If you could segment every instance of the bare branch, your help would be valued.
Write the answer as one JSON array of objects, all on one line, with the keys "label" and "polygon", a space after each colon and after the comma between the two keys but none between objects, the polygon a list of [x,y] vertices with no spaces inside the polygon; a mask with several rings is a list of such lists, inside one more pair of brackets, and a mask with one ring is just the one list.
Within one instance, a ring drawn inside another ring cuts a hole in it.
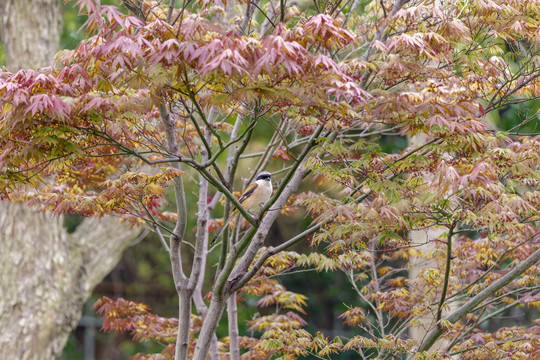
[{"label": "bare branch", "polygon": [[265,251],[257,261],[256,263],[251,266],[249,270],[235,285],[232,290],[236,291],[247,283],[257,272],[264,264],[267,259],[272,256],[286,249],[302,240],[306,237],[314,233],[320,229],[324,223],[320,222],[297,235],[285,242],[274,248],[269,248],[265,250]]},{"label": "bare branch", "polygon": [[167,17],[167,23],[171,24],[172,18],[172,14],[175,7],[175,0],[170,0],[170,2]]},{"label": "bare branch", "polygon": [[446,299],[446,297],[450,275],[450,271],[452,255],[452,238],[454,234],[453,232],[456,225],[455,222],[449,229],[447,237],[447,246],[446,263],[444,279],[443,283],[443,287],[440,300],[437,311],[437,318],[436,316],[437,321],[441,321],[442,311],[443,307]]},{"label": "bare branch", "polygon": [[[187,223],[187,213],[184,187],[182,177],[178,176],[174,180],[175,198],[177,206],[177,220],[173,234],[170,238],[171,262],[173,275],[177,289],[181,286],[182,282],[188,280],[182,269],[181,256],[181,243],[183,239]],[[178,145],[175,134],[175,124],[164,104],[160,104],[159,108],[162,120],[165,128],[167,145],[167,150],[172,154],[178,153]],[[170,166],[180,170],[180,164],[173,162]]]},{"label": "bare branch", "polygon": [[[509,272],[472,298],[451,314],[443,319],[448,322],[454,324],[460,320],[466,315],[471,312],[471,310],[515,279],[540,260],[540,249],[537,249],[535,252]],[[429,350],[435,342],[444,332],[444,328],[439,325],[428,333],[418,350],[420,352]]]}]

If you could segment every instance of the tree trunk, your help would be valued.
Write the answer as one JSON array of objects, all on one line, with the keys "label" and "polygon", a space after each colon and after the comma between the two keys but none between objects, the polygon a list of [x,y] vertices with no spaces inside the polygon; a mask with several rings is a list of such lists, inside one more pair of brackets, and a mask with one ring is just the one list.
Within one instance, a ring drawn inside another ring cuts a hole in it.
[{"label": "tree trunk", "polygon": [[[424,230],[412,231],[409,234],[409,238],[417,250],[428,253],[436,249],[433,240],[438,239],[444,233],[445,229],[441,227],[437,227]],[[420,344],[430,330],[437,326],[437,319],[436,314],[437,308],[434,309],[421,316],[415,324],[409,327],[409,335],[411,339]],[[414,281],[419,275],[423,271],[427,269],[436,269],[442,266],[437,259],[428,259],[411,256],[409,266],[409,279]],[[413,137],[409,141],[411,145],[419,146],[427,142],[425,134],[418,134]],[[440,340],[432,347],[432,352],[443,349],[448,345],[448,341]],[[435,302],[439,300],[438,298],[432,298],[426,294],[423,306],[431,302]],[[449,310],[443,312],[444,315],[449,311],[455,310],[456,304],[449,304]]]},{"label": "tree trunk", "polygon": [[0,359],[55,359],[60,355],[70,332],[76,325],[84,305],[92,290],[117,263],[123,250],[141,230],[117,222],[114,218],[97,219],[91,218],[84,221],[73,234],[68,234],[65,229],[62,216],[54,217],[45,213],[37,213],[32,209],[16,204],[0,203],[0,304],[0,325],[2,332],[0,339]]},{"label": "tree trunk", "polygon": [[13,72],[22,68],[35,68],[49,66],[60,46],[60,41],[62,18],[61,7],[62,1],[58,0],[1,0],[0,5],[0,41],[5,47],[7,68]]},{"label": "tree trunk", "polygon": [[[440,237],[444,230],[438,228],[426,230],[412,231],[409,233],[410,243],[415,245],[417,250],[427,253],[436,249],[432,241]],[[437,325],[436,316],[436,307],[434,309],[418,318],[417,324],[409,326],[409,335],[414,341],[420,344],[428,332]],[[409,264],[409,279],[414,280],[418,277],[421,272],[427,269],[435,269],[441,266],[436,259],[429,259],[414,257],[411,256]],[[436,302],[438,298],[426,295],[423,306],[431,302]],[[443,349],[447,343],[439,341],[433,349],[434,351]]]}]

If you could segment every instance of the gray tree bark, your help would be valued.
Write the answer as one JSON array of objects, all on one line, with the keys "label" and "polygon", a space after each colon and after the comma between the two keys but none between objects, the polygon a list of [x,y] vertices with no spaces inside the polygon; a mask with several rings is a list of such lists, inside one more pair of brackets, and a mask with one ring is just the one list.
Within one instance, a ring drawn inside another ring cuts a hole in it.
[{"label": "gray tree bark", "polygon": [[12,72],[22,68],[35,68],[49,66],[60,46],[61,25],[62,23],[61,0],[1,0],[0,5],[0,41],[5,47],[7,68]]},{"label": "gray tree bark", "polygon": [[38,213],[32,209],[18,204],[0,203],[0,325],[2,332],[0,339],[0,359],[39,360],[56,359],[61,353],[70,332],[76,325],[84,305],[92,290],[115,265],[119,260],[122,252],[141,230],[121,223],[110,217],[101,219],[91,218],[85,220],[73,234],[67,234],[62,216],[54,217],[46,213]]},{"label": "gray tree bark", "polygon": [[[445,229],[440,227],[423,230],[413,231],[409,233],[410,242],[415,245],[417,250],[424,252],[429,252],[435,250],[435,246],[432,240],[437,239],[443,234]],[[437,326],[436,307],[433,310],[421,316],[416,324],[409,327],[409,334],[412,340],[420,344],[430,330]],[[409,280],[415,280],[421,272],[427,269],[435,269],[441,267],[437,259],[424,259],[411,256],[409,266]],[[409,139],[410,145],[419,146],[427,142],[425,134],[418,134]],[[438,340],[431,349],[433,352],[443,349],[448,345],[448,341]],[[431,302],[437,301],[437,299],[426,296],[424,300],[424,306]],[[445,314],[456,309],[456,303],[451,303],[448,310],[443,313]]]}]

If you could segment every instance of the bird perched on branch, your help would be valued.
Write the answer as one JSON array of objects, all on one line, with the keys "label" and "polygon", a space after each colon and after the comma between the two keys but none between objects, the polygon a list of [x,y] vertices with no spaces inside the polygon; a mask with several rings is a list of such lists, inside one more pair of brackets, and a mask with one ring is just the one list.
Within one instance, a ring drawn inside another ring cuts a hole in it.
[{"label": "bird perched on branch", "polygon": [[[239,201],[247,211],[255,216],[260,210],[269,200],[273,191],[270,172],[262,171],[257,176],[252,184],[248,186],[248,187],[239,199]],[[238,213],[238,209],[234,209],[230,216],[223,224],[223,225],[213,239],[210,244],[211,245],[217,240],[223,230]]]}]

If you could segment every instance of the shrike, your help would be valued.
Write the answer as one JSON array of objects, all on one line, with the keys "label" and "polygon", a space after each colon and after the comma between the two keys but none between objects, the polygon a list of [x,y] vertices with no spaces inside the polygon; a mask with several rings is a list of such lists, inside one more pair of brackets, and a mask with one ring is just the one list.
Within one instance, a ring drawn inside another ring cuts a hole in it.
[{"label": "shrike", "polygon": [[[266,171],[262,171],[257,176],[254,183],[248,186],[248,187],[242,195],[239,200],[242,205],[247,211],[255,216],[268,201],[269,201],[273,191],[271,180],[271,174]],[[223,225],[213,239],[210,244],[211,245],[217,240],[223,229],[227,226],[234,216],[238,215],[238,209],[234,209],[234,210],[229,217],[223,224]]]}]

